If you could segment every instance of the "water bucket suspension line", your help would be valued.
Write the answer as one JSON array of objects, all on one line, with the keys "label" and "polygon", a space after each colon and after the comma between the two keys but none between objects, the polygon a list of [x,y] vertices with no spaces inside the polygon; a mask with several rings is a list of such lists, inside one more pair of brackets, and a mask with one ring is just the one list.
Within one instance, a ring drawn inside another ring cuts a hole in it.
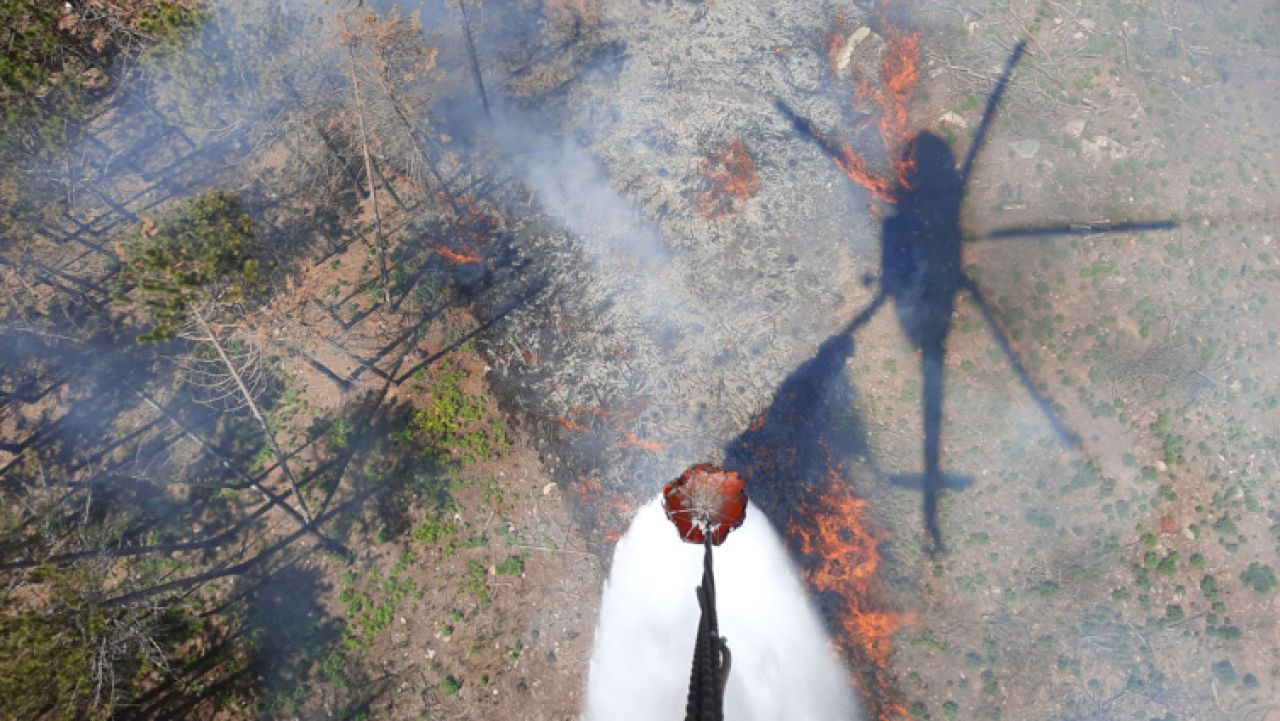
[{"label": "water bucket suspension line", "polygon": [[723,721],[723,696],[731,665],[731,655],[725,639],[719,636],[716,609],[716,599],[712,557],[712,542],[710,533],[704,533],[703,583],[696,589],[701,612],[694,654],[686,711],[685,721]]}]

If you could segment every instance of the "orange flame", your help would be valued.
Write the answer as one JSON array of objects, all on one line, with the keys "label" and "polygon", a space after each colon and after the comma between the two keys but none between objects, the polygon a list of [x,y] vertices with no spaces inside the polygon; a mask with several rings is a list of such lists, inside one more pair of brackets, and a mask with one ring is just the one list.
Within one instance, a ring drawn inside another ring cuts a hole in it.
[{"label": "orange flame", "polygon": [[627,523],[634,511],[634,503],[622,493],[605,489],[599,479],[586,476],[581,476],[576,489],[578,494],[597,514],[597,523],[601,531],[601,536],[608,544],[617,542],[626,529]]},{"label": "orange flame", "polygon": [[876,174],[868,168],[866,160],[854,150],[850,144],[842,143],[840,149],[840,158],[833,159],[838,169],[855,183],[867,190],[874,200],[887,204],[895,204],[896,200],[895,187],[893,182]]},{"label": "orange flame", "polygon": [[[904,149],[908,147],[913,135],[909,123],[909,104],[919,77],[918,65],[920,33],[906,31],[893,25],[887,18],[888,0],[881,0],[879,7],[880,33],[886,45],[880,60],[880,84],[874,85],[865,78],[855,77],[854,102],[871,101],[881,110],[875,123],[895,177],[891,179],[881,177],[871,171],[868,162],[847,143],[841,144],[840,156],[834,163],[851,180],[868,191],[876,201],[894,205],[896,188],[907,188],[909,178],[915,167],[914,157],[904,157]],[[829,38],[828,55],[833,73],[839,73],[841,51],[845,43],[844,20],[837,20],[838,28]]]},{"label": "orange flame", "polygon": [[875,575],[881,560],[877,545],[885,536],[874,531],[866,516],[867,502],[854,496],[848,484],[835,469],[830,469],[827,475],[825,488],[798,509],[797,518],[787,529],[786,535],[804,557],[819,559],[806,573],[808,584],[819,593],[833,595],[841,599],[836,640],[840,647],[857,650],[870,664],[857,664],[865,673],[857,679],[862,691],[871,698],[882,721],[907,716],[907,711],[883,670],[887,667],[893,634],[903,625],[905,618],[894,610],[880,607],[875,598]]},{"label": "orange flame", "polygon": [[607,419],[614,414],[609,411],[598,406],[582,405],[578,405],[570,408],[568,412],[570,416],[578,416],[585,415],[599,419]]},{"label": "orange flame", "polygon": [[867,502],[854,496],[845,481],[832,471],[828,478],[828,485],[815,501],[802,507],[801,515],[807,520],[804,524],[792,524],[787,535],[796,543],[801,555],[817,555],[822,562],[808,572],[808,582],[816,591],[837,593],[847,601],[841,620],[842,641],[857,643],[871,660],[882,666],[887,663],[893,634],[901,625],[901,619],[895,611],[875,609],[871,597],[872,582],[881,559],[877,547],[880,540],[870,529],[866,517]]},{"label": "orange flame", "polygon": [[463,264],[483,261],[481,257],[474,255],[458,252],[442,246],[434,245],[432,247],[435,252],[453,264]]},{"label": "orange flame", "polygon": [[555,418],[559,424],[568,430],[581,433],[586,433],[591,432],[589,428],[569,418],[562,416]]},{"label": "orange flame", "polygon": [[761,188],[754,162],[740,137],[726,142],[721,148],[711,152],[701,163],[700,171],[704,177],[705,188],[694,195],[698,212],[705,218],[715,220],[728,215],[736,205],[753,196]]},{"label": "orange flame", "polygon": [[481,262],[483,258],[481,249],[488,244],[498,225],[498,221],[496,217],[480,208],[476,200],[468,196],[450,196],[441,191],[437,191],[434,196],[441,207],[441,212],[450,223],[448,234],[452,238],[451,247],[438,244],[430,244],[434,251],[451,263],[458,264]]},{"label": "orange flame", "polygon": [[635,448],[653,453],[660,453],[665,447],[664,443],[653,441],[647,441],[637,437],[634,433],[626,432],[623,439],[615,444],[619,448]]}]

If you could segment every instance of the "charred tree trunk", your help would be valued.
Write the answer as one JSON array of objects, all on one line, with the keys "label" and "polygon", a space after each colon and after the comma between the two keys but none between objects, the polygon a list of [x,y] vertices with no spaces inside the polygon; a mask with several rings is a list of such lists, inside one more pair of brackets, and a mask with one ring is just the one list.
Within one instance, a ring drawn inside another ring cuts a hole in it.
[{"label": "charred tree trunk", "polygon": [[435,162],[427,152],[427,139],[409,118],[393,88],[385,77],[380,76],[380,81],[385,94],[399,120],[404,127],[407,134],[420,159],[431,174],[454,214],[455,217],[460,217],[462,213],[452,192],[446,180]]}]

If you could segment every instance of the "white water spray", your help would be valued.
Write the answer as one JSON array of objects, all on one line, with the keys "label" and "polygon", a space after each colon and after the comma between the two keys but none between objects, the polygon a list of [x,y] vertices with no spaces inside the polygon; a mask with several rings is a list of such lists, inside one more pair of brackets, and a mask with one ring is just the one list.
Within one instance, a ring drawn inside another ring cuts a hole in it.
[{"label": "white water spray", "polygon": [[[746,520],[714,553],[719,628],[732,653],[732,666],[725,692],[724,717],[732,721],[788,721],[861,719],[845,670],[833,651],[776,531],[756,507],[749,507]],[[610,576],[604,587],[589,674],[584,712],[584,721],[676,721],[683,718],[699,612],[694,588],[701,582],[703,547],[682,542],[656,499],[642,507],[616,547]]]}]

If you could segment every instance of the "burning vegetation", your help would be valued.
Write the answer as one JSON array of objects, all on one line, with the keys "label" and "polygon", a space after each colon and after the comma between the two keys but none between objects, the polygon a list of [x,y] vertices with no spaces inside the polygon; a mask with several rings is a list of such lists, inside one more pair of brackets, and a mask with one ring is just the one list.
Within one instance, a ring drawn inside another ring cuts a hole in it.
[{"label": "burning vegetation", "polygon": [[824,487],[800,505],[798,520],[787,526],[786,536],[799,553],[811,561],[806,570],[806,581],[818,595],[838,598],[835,623],[836,642],[844,649],[856,649],[855,660],[871,662],[855,678],[864,694],[870,697],[880,719],[906,717],[906,709],[899,700],[887,672],[892,636],[905,622],[900,613],[882,606],[875,598],[876,572],[882,559],[877,547],[885,536],[874,529],[866,514],[867,502],[856,497],[840,473],[832,468],[824,480]]},{"label": "burning vegetation", "polygon": [[449,225],[448,243],[431,243],[431,247],[440,257],[455,265],[480,262],[484,260],[483,250],[490,242],[497,227],[497,218],[479,208],[475,200],[467,196],[450,196],[442,191],[434,194]]},{"label": "burning vegetation", "polygon": [[700,164],[700,172],[703,178],[703,188],[695,194],[695,204],[700,215],[711,220],[722,219],[759,191],[760,185],[754,161],[740,138],[734,138],[709,154]]},{"label": "burning vegetation", "polygon": [[890,205],[895,204],[896,189],[908,187],[907,180],[914,166],[914,159],[903,155],[911,139],[909,104],[919,77],[918,65],[920,33],[908,31],[894,25],[889,18],[888,0],[880,0],[877,13],[880,35],[884,43],[879,62],[880,75],[877,84],[853,71],[849,71],[851,54],[870,34],[869,28],[862,27],[850,33],[844,20],[839,20],[828,42],[828,58],[832,74],[838,78],[847,73],[851,73],[854,86],[853,99],[855,109],[862,109],[869,103],[877,108],[878,114],[874,121],[886,154],[893,177],[887,177],[874,171],[869,160],[848,142],[841,142],[833,159],[838,168],[852,181],[865,189],[878,202]]}]

